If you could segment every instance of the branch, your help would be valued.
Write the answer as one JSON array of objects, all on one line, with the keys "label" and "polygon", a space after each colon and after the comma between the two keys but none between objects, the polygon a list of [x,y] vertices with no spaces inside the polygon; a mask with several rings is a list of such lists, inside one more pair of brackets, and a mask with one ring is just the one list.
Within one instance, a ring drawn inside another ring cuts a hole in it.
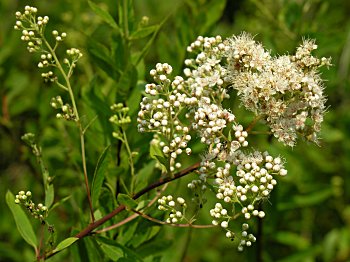
[{"label": "branch", "polygon": [[[143,195],[155,188],[172,181],[180,178],[192,172],[197,169],[200,165],[200,162],[198,162],[174,175],[174,177],[169,177],[162,179],[159,180],[149,185],[140,191],[135,194],[132,198],[135,200],[139,198]],[[94,234],[93,230],[97,228],[115,216],[127,208],[126,207],[125,205],[120,205],[116,208],[110,213],[98,220],[90,224],[84,229],[74,236],[76,237],[80,239],[81,239],[92,234]],[[52,253],[43,257],[47,258],[51,257],[58,253],[57,251],[56,253]]]},{"label": "branch", "polygon": [[[182,177],[190,173],[199,167],[200,163],[198,162],[178,173],[173,177],[169,177],[162,179],[161,179],[154,183],[146,187],[142,190],[135,194],[132,198],[135,200],[155,188],[172,181]],[[95,229],[106,222],[126,208],[124,205],[120,205],[110,213],[109,214],[93,223],[92,223],[76,235],[75,237],[80,238],[82,238],[88,235]]]},{"label": "branch", "polygon": [[143,213],[136,210],[131,210],[142,217],[155,223],[162,224],[162,225],[166,225],[174,227],[182,227],[199,228],[209,228],[216,227],[216,226],[209,224],[211,225],[195,225],[188,223],[190,224],[174,224],[165,222],[149,216]]},{"label": "branch", "polygon": [[[136,213],[132,215],[117,223],[108,227],[104,228],[100,230],[94,231],[94,233],[98,234],[109,231],[110,230],[114,229],[123,225],[131,221],[139,216],[140,215]],[[166,189],[167,185],[164,185],[162,189],[158,192],[157,193],[155,197],[147,204],[146,208],[147,208],[154,204],[154,203],[164,191]]]}]

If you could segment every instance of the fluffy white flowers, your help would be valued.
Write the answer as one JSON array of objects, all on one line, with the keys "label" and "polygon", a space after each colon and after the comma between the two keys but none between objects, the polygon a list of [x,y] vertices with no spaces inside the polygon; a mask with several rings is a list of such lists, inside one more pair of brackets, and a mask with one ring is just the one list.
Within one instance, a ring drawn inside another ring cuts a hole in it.
[{"label": "fluffy white flowers", "polygon": [[[283,159],[255,150],[247,151],[249,134],[256,121],[245,128],[239,122],[239,118],[230,109],[230,104],[223,102],[234,95],[240,99],[243,106],[256,115],[256,120],[264,120],[275,137],[285,145],[294,146],[298,135],[316,143],[325,108],[322,81],[318,73],[318,67],[331,65],[328,58],[316,58],[310,53],[317,48],[313,41],[307,40],[299,47],[294,55],[285,55],[274,57],[248,34],[244,33],[238,36],[234,36],[223,41],[220,36],[214,37],[199,37],[187,48],[189,55],[185,62],[184,76],[171,77],[172,69],[169,64],[158,64],[150,73],[155,82],[146,85],[145,91],[147,95],[141,102],[141,109],[138,115],[138,127],[141,132],[155,132],[155,140],[163,156],[170,164],[167,170],[170,174],[181,167],[181,154],[185,151],[188,155],[192,151],[189,145],[194,136],[190,134],[196,132],[200,142],[206,145],[207,152],[203,155],[197,178],[188,183],[188,188],[194,193],[198,206],[202,207],[204,194],[208,188],[216,194],[217,202],[210,212],[212,219],[212,225],[221,227],[226,233],[226,237],[233,239],[235,235],[230,228],[230,223],[240,215],[244,220],[238,249],[242,251],[244,246],[251,246],[256,239],[252,234],[248,234],[248,223],[253,217],[264,218],[266,213],[259,209],[258,202],[269,197],[271,192],[277,184],[276,177],[287,175]],[[175,201],[164,197],[159,200],[161,210],[172,210],[171,215],[167,220],[170,224],[178,221]]]}]

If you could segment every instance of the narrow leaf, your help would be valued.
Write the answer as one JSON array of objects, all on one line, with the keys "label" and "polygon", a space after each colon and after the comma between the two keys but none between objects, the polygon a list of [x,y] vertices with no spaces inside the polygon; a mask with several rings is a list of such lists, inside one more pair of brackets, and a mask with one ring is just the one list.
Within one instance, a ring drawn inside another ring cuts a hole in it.
[{"label": "narrow leaf", "polygon": [[121,32],[120,28],[119,27],[111,15],[105,10],[104,10],[101,8],[96,4],[91,1],[88,1],[88,3],[90,7],[94,12],[97,15],[105,22],[111,26],[111,27],[115,29],[119,32]]},{"label": "narrow leaf", "polygon": [[140,28],[136,31],[131,34],[130,38],[131,40],[135,40],[143,38],[153,33],[157,30],[158,30],[159,26],[157,25],[151,25],[153,26],[144,27]]},{"label": "narrow leaf", "polygon": [[92,196],[92,202],[93,206],[96,206],[97,204],[100,193],[101,188],[105,177],[105,172],[107,167],[108,161],[106,161],[108,152],[110,145],[108,145],[103,151],[98,160],[95,169],[92,184],[91,194]]},{"label": "narrow leaf", "polygon": [[123,251],[120,247],[108,245],[103,243],[100,246],[106,256],[113,261],[117,261],[119,259],[123,257]]},{"label": "narrow leaf", "polygon": [[63,203],[67,201],[67,200],[71,198],[72,195],[70,195],[62,199],[58,202],[57,202],[50,208],[50,212],[55,208],[59,206]]},{"label": "narrow leaf", "polygon": [[31,224],[27,216],[20,206],[14,202],[15,200],[14,195],[9,191],[7,191],[6,196],[6,200],[7,204],[9,207],[15,220],[16,226],[22,237],[28,244],[32,246],[36,249],[37,243],[37,238],[35,234]]},{"label": "narrow leaf", "polygon": [[53,253],[59,252],[60,251],[68,247],[78,240],[79,238],[74,237],[71,237],[67,238],[60,242],[57,246],[53,251]]},{"label": "narrow leaf", "polygon": [[113,251],[115,254],[119,254],[119,250],[121,250],[123,252],[122,256],[123,258],[132,259],[130,260],[135,262],[139,261],[143,261],[141,257],[134,251],[129,248],[126,247],[113,240],[101,237],[97,237],[96,239],[99,243],[101,245],[107,245],[116,248],[110,248],[106,251],[111,253],[108,254],[111,255]]},{"label": "narrow leaf", "polygon": [[54,188],[52,184],[50,185],[47,184],[46,188],[45,189],[45,205],[49,208],[50,208],[54,201]]}]

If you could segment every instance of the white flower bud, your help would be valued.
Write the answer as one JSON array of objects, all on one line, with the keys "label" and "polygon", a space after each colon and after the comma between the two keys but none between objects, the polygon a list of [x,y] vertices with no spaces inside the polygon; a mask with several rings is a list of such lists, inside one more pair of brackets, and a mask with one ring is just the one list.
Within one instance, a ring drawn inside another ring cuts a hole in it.
[{"label": "white flower bud", "polygon": [[228,222],[227,221],[223,221],[222,223],[221,221],[221,227],[223,228],[227,228],[228,226]]}]

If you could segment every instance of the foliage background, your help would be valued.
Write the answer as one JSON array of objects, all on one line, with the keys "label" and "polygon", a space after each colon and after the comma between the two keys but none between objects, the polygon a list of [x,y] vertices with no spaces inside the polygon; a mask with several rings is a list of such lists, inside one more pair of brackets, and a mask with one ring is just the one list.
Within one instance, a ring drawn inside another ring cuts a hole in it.
[{"label": "foliage background", "polygon": [[[59,241],[83,226],[89,212],[81,213],[85,202],[82,192],[82,177],[77,175],[79,167],[78,135],[73,126],[65,125],[54,117],[55,113],[49,106],[50,99],[57,94],[57,89],[43,83],[35,65],[38,58],[28,54],[18,32],[13,30],[15,12],[28,4],[38,6],[40,14],[50,15],[50,30],[54,28],[68,32],[67,45],[83,49],[84,57],[80,62],[75,76],[80,104],[87,120],[99,115],[98,121],[87,134],[88,160],[88,169],[92,171],[99,155],[108,144],[114,144],[107,158],[119,168],[107,167],[110,184],[118,184],[116,177],[126,171],[127,167],[123,166],[122,149],[110,136],[112,128],[106,119],[110,116],[109,105],[119,100],[127,100],[134,118],[145,81],[149,80],[148,71],[158,62],[168,62],[178,74],[181,70],[186,48],[198,35],[213,35],[220,34],[225,37],[245,31],[250,32],[269,49],[278,54],[294,51],[294,47],[305,37],[317,38],[318,56],[331,56],[334,67],[322,72],[323,78],[327,79],[325,92],[328,96],[329,109],[323,126],[321,146],[301,143],[292,150],[271,140],[258,139],[257,146],[270,149],[271,154],[282,154],[287,160],[288,176],[280,181],[271,198],[264,206],[267,215],[263,222],[263,235],[259,236],[260,241],[244,253],[237,253],[231,242],[225,238],[219,229],[197,230],[162,228],[156,237],[140,240],[144,245],[134,249],[156,255],[148,257],[146,261],[231,261],[255,261],[257,256],[264,261],[350,261],[350,95],[350,22],[348,18],[350,3],[345,0],[240,0],[192,0],[176,1],[134,0],[135,15],[129,21],[135,28],[144,16],[148,16],[150,25],[163,24],[142,61],[134,68],[130,68],[127,53],[136,54],[141,51],[150,37],[134,41],[131,50],[122,50],[117,34],[93,13],[86,1],[12,1],[0,0],[0,88],[1,104],[0,127],[0,261],[30,261],[33,255],[31,248],[21,239],[5,201],[5,193],[9,189],[13,192],[29,188],[39,200],[43,194],[39,169],[30,151],[19,138],[26,132],[36,133],[43,149],[45,161],[55,179],[56,200],[60,200],[69,195],[74,195],[58,208],[52,221],[57,228]],[[132,145],[140,151],[140,157],[137,166],[146,175],[139,185],[156,180],[154,168],[141,159],[147,157],[149,136],[139,135],[134,125],[129,130]],[[67,252],[51,260],[94,261],[98,254],[84,254],[83,250],[91,250],[94,244],[92,240],[84,240],[82,244],[72,247],[72,254]],[[94,2],[110,12],[115,17],[119,16],[116,1],[106,0]],[[140,226],[149,227],[149,223],[138,221],[122,230],[135,230],[135,238],[143,234]],[[101,207],[101,211],[108,211],[115,203],[110,191],[104,190],[102,196],[110,206]],[[183,191],[187,181],[176,182],[168,192]],[[109,62],[105,53],[111,49],[113,56]],[[209,224],[210,218],[204,215],[201,220]]]}]

